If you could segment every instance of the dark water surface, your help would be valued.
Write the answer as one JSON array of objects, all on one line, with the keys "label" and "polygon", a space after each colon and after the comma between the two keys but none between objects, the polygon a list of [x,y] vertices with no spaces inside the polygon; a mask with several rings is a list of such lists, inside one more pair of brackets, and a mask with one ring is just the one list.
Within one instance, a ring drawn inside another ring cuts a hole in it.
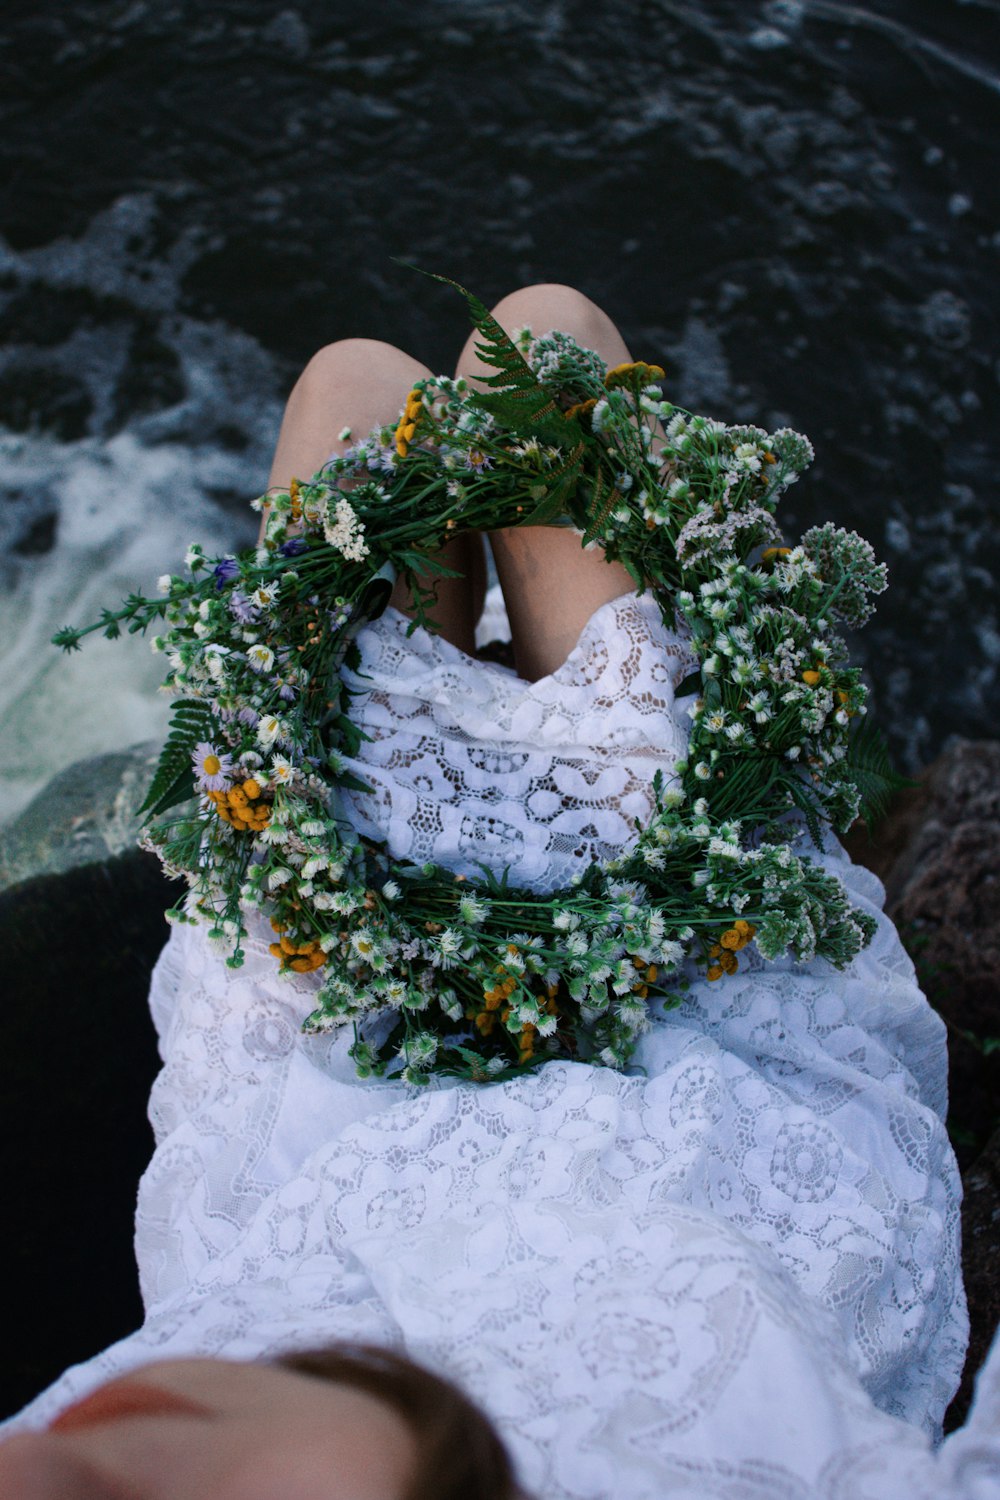
[{"label": "dark water surface", "polygon": [[173,566],[189,538],[246,539],[238,501],[262,489],[283,393],[316,345],[352,333],[396,341],[438,369],[448,367],[466,332],[459,302],[392,263],[393,255],[462,279],[488,300],[528,280],[574,282],[609,309],[637,353],[666,364],[669,396],[718,416],[801,427],[816,443],[818,465],[787,501],[791,532],[830,516],[869,535],[890,564],[893,588],[862,640],[882,720],[906,766],[921,764],[952,734],[995,734],[1000,638],[997,615],[997,276],[1000,269],[1000,3],[996,0],[884,0],[867,7],[822,0],[560,3],[499,0],[308,4],[41,4],[7,3],[0,52],[0,424],[0,664],[0,755],[14,804],[74,753],[148,733],[146,691],[156,664],[107,648],[71,674],[45,654],[47,631]]}]

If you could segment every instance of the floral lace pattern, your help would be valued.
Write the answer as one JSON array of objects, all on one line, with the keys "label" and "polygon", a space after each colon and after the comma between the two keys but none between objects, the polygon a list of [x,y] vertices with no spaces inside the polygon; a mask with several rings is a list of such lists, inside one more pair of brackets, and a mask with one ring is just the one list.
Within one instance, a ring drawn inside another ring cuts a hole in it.
[{"label": "floral lace pattern", "polygon": [[547,891],[566,884],[592,860],[607,861],[633,837],[636,820],[647,822],[652,812],[651,778],[658,767],[668,780],[687,743],[686,725],[674,711],[674,688],[695,663],[683,639],[666,631],[653,597],[628,594],[597,609],[566,662],[553,674],[530,684],[496,664],[473,662],[462,652],[421,629],[408,636],[409,621],[392,609],[360,634],[361,669],[341,674],[355,694],[351,717],[371,739],[348,768],[373,788],[369,794],[345,794],[353,823],[372,837],[385,838],[394,857],[420,863],[430,860],[467,875],[509,869],[511,883]]},{"label": "floral lace pattern", "polygon": [[[500,1085],[411,1088],[356,1080],[343,1035],[300,1036],[315,980],[277,977],[262,930],[250,941],[245,968],[231,972],[198,929],[176,929],[159,963],[151,998],[165,1062],[150,1103],[158,1146],[141,1186],[136,1239],[148,1320],[137,1333],[65,1376],[18,1419],[34,1426],[106,1377],[156,1357],[193,1352],[246,1358],[341,1336],[392,1342],[462,1383],[501,1426],[529,1489],[549,1500],[943,1500],[1000,1496],[1000,1355],[988,1365],[970,1427],[931,1448],[960,1371],[966,1328],[958,1263],[958,1175],[946,1136],[944,1028],[927,1006],[892,927],[880,914],[875,942],[842,974],[823,964],[741,962],[740,974],[714,985],[696,978],[684,1006],[654,1019],[628,1075],[563,1061]],[[564,670],[534,686],[475,662],[390,617],[362,639],[375,737],[363,763],[392,839],[406,840],[411,807],[442,808],[440,838],[455,839],[466,807],[496,785],[512,801],[519,756],[552,756],[582,778],[596,737],[594,780],[606,824],[580,799],[575,839],[620,837],[622,812],[604,778],[625,789],[677,753],[678,724],[669,711],[683,649],[665,655],[661,627],[634,598],[599,610]],[[832,848],[823,856],[867,909],[879,912],[879,883]],[[543,802],[538,843],[518,845],[535,879],[564,854]],[[436,766],[433,797],[407,785],[406,734]]]}]

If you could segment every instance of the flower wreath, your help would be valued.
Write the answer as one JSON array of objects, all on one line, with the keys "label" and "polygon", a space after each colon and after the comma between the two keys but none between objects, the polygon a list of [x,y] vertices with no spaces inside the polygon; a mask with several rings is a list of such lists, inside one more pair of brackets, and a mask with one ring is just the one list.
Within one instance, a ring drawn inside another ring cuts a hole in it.
[{"label": "flower wreath", "polygon": [[[266,516],[259,547],[213,561],[191,546],[185,576],[165,576],[158,599],[136,595],[86,629],[64,629],[54,641],[71,650],[90,629],[142,631],[162,617],[169,628],[152,645],[168,657],[167,687],[179,696],[148,798],[144,842],[190,887],[173,920],[210,922],[209,936],[231,947],[230,966],[242,964],[247,910],[270,916],[275,961],[289,976],[317,970],[321,980],[307,1032],[353,1024],[356,1071],[424,1083],[433,1072],[489,1081],[564,1055],[624,1067],[653,1007],[680,1003],[694,965],[716,982],[737,971],[740,951],[753,941],[762,959],[823,957],[842,967],[872,938],[873,920],[852,906],[840,881],[796,851],[805,826],[819,844],[823,821],[843,830],[895,782],[878,739],[851,723],[865,712],[865,690],[832,623],[863,624],[887,578],[866,540],[824,524],[787,547],[773,520],[779,498],[814,457],[804,436],[693,416],[661,397],[662,368],[639,362],[612,367],[562,333],[508,335],[477,299],[463,289],[490,374],[477,388],[442,376],[417,381],[397,426],[376,429],[314,475],[253,502]],[[367,789],[344,769],[361,740],[339,672],[360,626],[380,613],[399,574],[411,585],[415,626],[429,626],[442,544],[463,532],[542,524],[571,526],[652,593],[667,624],[687,631],[698,662],[689,751],[670,781],[654,778],[654,814],[618,859],[592,865],[568,887],[548,896],[512,887],[488,871],[475,882],[441,867],[396,862],[382,844],[358,836],[338,808],[339,788]]]}]

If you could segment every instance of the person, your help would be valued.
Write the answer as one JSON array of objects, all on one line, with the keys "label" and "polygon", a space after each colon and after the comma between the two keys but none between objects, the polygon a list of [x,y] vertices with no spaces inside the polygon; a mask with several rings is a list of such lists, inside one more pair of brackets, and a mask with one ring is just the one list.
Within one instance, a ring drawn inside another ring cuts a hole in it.
[{"label": "person", "polygon": [[[695,978],[682,1006],[654,1015],[627,1073],[564,1060],[492,1085],[456,1083],[426,1089],[356,1078],[341,1034],[300,1035],[315,990],[309,974],[278,981],[264,929],[249,941],[245,967],[230,971],[199,929],[175,928],[158,966],[150,998],[165,1060],[150,1103],[158,1145],[140,1189],[136,1245],[147,1316],[143,1328],[61,1379],[15,1419],[0,1456],[29,1500],[59,1495],[59,1465],[89,1472],[90,1494],[299,1500],[396,1493],[412,1478],[415,1440],[388,1388],[305,1390],[287,1363],[297,1349],[344,1342],[403,1352],[484,1410],[509,1448],[522,1487],[545,1500],[638,1500],[667,1497],[979,1500],[1000,1494],[1000,1348],[987,1360],[968,1425],[940,1443],[941,1420],[960,1373],[967,1329],[958,1248],[959,1179],[945,1129],[945,1035],[881,906],[881,887],[831,841],[816,856],[878,922],[874,941],[841,973],[824,962],[748,960],[719,985]],[[624,572],[566,531],[524,527],[490,536],[511,630],[516,672],[472,656],[484,580],[478,541],[461,538],[444,557],[463,575],[438,581],[434,632],[408,629],[409,598],[398,584],[389,609],[359,634],[360,664],[347,674],[366,734],[356,762],[371,791],[352,793],[351,820],[386,839],[397,858],[435,859],[460,871],[482,864],[545,891],[629,841],[658,767],[671,766],[685,743],[685,704],[675,693],[690,666],[687,649]],[[423,366],[384,343],[351,339],[318,353],[291,394],[278,443],[271,483],[310,473],[354,433],[393,419]],[[503,327],[562,328],[613,366],[630,356],[612,321],[581,293],[551,284],[515,292],[494,310]],[[482,1440],[498,1485],[510,1484],[494,1447]],[[471,340],[458,365],[473,380],[480,371]],[[193,1480],[183,1466],[197,1447],[204,1465]],[[154,1395],[118,1401],[130,1381]],[[238,1406],[240,1426],[214,1420]]]}]

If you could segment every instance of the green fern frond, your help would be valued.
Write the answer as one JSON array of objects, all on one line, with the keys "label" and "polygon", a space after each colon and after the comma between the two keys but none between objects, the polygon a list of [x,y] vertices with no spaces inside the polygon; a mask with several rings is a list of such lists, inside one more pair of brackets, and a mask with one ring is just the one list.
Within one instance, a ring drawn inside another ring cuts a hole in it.
[{"label": "green fern frond", "polygon": [[795,777],[788,777],[786,784],[790,799],[802,814],[812,841],[817,848],[822,849],[824,843],[820,811],[815,795],[805,781]]},{"label": "green fern frond", "polygon": [[193,794],[194,784],[191,754],[196,744],[203,739],[210,738],[215,723],[208,704],[195,699],[180,699],[174,704],[169,733],[160,756],[155,774],[146,797],[139,811],[153,818],[178,803],[186,800]]},{"label": "green fern frond", "polygon": [[873,723],[866,719],[850,737],[847,756],[842,763],[842,775],[857,788],[861,799],[860,815],[870,827],[885,817],[891,797],[898,791],[916,786],[916,782],[898,773],[893,766],[888,748],[882,735]]},{"label": "green fern frond", "polygon": [[580,433],[575,421],[567,421],[549,392],[541,384],[517,347],[481,300],[452,278],[421,271],[432,279],[457,290],[466,301],[474,327],[481,337],[474,347],[480,359],[497,373],[477,376],[479,382],[494,389],[474,394],[471,398],[474,404],[494,416],[499,423],[517,433],[530,433],[548,442],[562,446],[579,441]]}]

